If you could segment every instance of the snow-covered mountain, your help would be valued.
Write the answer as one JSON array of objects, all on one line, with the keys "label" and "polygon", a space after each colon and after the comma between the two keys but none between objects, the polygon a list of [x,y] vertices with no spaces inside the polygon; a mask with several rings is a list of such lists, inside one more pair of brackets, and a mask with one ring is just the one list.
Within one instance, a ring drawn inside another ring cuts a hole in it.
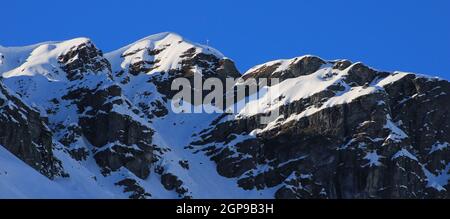
[{"label": "snow-covered mountain", "polygon": [[[450,83],[445,80],[411,73],[378,71],[362,64],[343,60],[327,61],[315,56],[303,56],[287,60],[277,60],[256,66],[241,75],[232,61],[213,48],[191,42],[174,33],[159,33],[105,54],[86,37],[60,42],[47,42],[24,47],[0,47],[0,198],[269,198],[449,198],[450,163],[449,144]],[[280,83],[264,87],[265,91],[234,113],[219,114],[197,113],[174,113],[170,107],[174,92],[170,88],[173,80],[182,77],[192,80],[195,74],[201,74],[204,79],[215,77],[223,81],[229,78],[280,78]],[[280,116],[269,124],[258,123],[258,119],[274,110],[279,110]]]}]

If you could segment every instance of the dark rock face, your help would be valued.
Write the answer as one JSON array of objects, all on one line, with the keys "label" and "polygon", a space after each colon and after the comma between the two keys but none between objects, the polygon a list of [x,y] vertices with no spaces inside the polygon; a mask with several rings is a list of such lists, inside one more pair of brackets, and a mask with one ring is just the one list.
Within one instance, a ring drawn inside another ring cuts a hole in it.
[{"label": "dark rock face", "polygon": [[165,173],[161,175],[161,184],[163,185],[165,189],[170,190],[175,190],[176,194],[177,192],[180,198],[188,199],[192,198],[188,195],[187,196],[188,190],[187,188],[183,186],[183,182],[175,175],[171,173]]},{"label": "dark rock face", "polygon": [[[93,90],[78,89],[71,92],[63,98],[74,101],[77,105],[80,113],[85,112],[79,119],[79,125],[83,134],[93,146],[99,148],[94,157],[99,165],[103,168],[103,172],[107,174],[111,171],[115,171],[121,167],[125,167],[139,177],[144,179],[148,177],[152,160],[152,139],[153,131],[139,120],[146,121],[138,115],[139,111],[131,106],[129,102],[121,97],[121,91],[120,87],[114,85],[101,89]],[[121,111],[126,109],[126,113]]]},{"label": "dark rock face", "polygon": [[362,86],[373,81],[376,77],[384,77],[388,75],[389,73],[378,72],[368,67],[361,63],[356,63],[356,64],[350,67],[348,71],[348,74],[346,82],[350,84],[351,85],[355,85]]},{"label": "dark rock face", "polygon": [[[131,104],[127,101],[120,98],[121,92],[120,87],[114,85],[105,89],[97,90],[93,92],[88,92],[81,94],[82,98],[77,104],[79,107],[80,112],[85,112],[85,116],[81,117],[80,124],[83,128],[83,132],[93,145],[97,147],[100,147],[110,142],[117,140],[129,145],[136,144],[146,144],[148,145],[152,135],[151,131],[142,124],[135,120],[129,115],[125,115],[118,110],[116,112],[114,107],[123,107],[127,110],[133,111]],[[146,142],[140,142],[140,139],[150,139]],[[98,130],[102,130],[104,132],[99,132]],[[137,109],[133,110],[138,113]]]},{"label": "dark rock face", "polygon": [[269,65],[264,65],[256,69],[252,72],[243,76],[243,79],[253,78],[257,79],[261,78],[265,78],[269,79],[274,78],[279,78],[280,82],[286,79],[290,78],[294,78],[305,75],[308,75],[318,70],[322,65],[326,63],[325,61],[315,56],[306,56],[298,58],[294,58],[286,70],[276,71],[281,64],[280,62]]},{"label": "dark rock face", "polygon": [[185,169],[189,169],[189,164],[188,160],[180,160],[179,163],[180,166]]},{"label": "dark rock face", "polygon": [[[129,73],[136,76],[137,75],[141,73],[146,73],[158,67],[158,65],[157,64],[161,61],[157,59],[153,59],[155,60],[143,60],[136,62],[129,66]],[[164,50],[163,48],[161,49],[152,49],[146,48],[146,53],[150,56],[154,56],[158,54]],[[122,55],[122,57],[126,57],[134,54],[144,49],[138,49],[140,50],[133,51]]]},{"label": "dark rock face", "polygon": [[347,68],[351,65],[352,65],[352,62],[348,60],[340,60],[333,63],[333,69],[343,70]]},{"label": "dark rock face", "polygon": [[[152,139],[153,131],[148,126],[146,120],[138,108],[134,107],[132,103],[123,96],[121,87],[108,80],[111,74],[109,62],[102,56],[101,52],[90,43],[86,43],[73,48],[66,54],[61,55],[61,60],[62,67],[68,74],[69,79],[74,80],[79,80],[78,86],[74,86],[61,98],[76,105],[79,115],[79,119],[78,124],[73,127],[65,127],[68,131],[66,135],[61,141],[66,145],[70,145],[77,137],[84,136],[95,148],[93,152],[95,159],[105,175],[122,167],[125,167],[137,176],[143,179],[147,178],[150,172],[150,166],[153,160],[153,152]],[[96,87],[84,85],[89,82],[88,74],[99,74],[99,71],[109,74],[105,81],[99,81]],[[84,159],[84,151],[75,151],[71,150],[69,153],[77,159]],[[72,61],[71,57],[78,57]],[[77,65],[76,59],[80,62]]]},{"label": "dark rock face", "polygon": [[124,187],[124,193],[131,193],[129,197],[131,199],[146,199],[151,197],[151,194],[145,191],[145,189],[140,186],[139,185],[136,181],[137,180],[127,178],[115,183],[115,185],[119,186]]},{"label": "dark rock face", "polygon": [[149,176],[150,172],[150,165],[153,160],[152,148],[134,148],[118,144],[100,151],[95,154],[94,157],[98,165],[103,168],[103,173],[106,174],[117,170],[121,167],[124,167],[140,178],[145,179]]},{"label": "dark rock face", "polygon": [[74,149],[68,150],[69,155],[74,159],[78,161],[81,161],[86,160],[89,154],[89,152],[84,148],[76,148],[78,149]]},{"label": "dark rock face", "polygon": [[0,80],[0,144],[16,156],[41,173],[51,179],[57,176],[66,176],[59,160],[54,157],[52,149],[53,146],[52,135],[46,124],[46,120],[40,117],[39,112],[27,106],[16,96],[11,94]]},{"label": "dark rock face", "polygon": [[162,175],[161,176],[161,182],[166,189],[169,190],[173,190],[176,188],[181,186],[182,185],[182,181],[179,180],[178,177],[177,177],[170,173],[166,173]]},{"label": "dark rock face", "polygon": [[5,54],[4,56],[1,52],[0,55],[0,66],[3,65],[6,61],[5,62],[6,59]]},{"label": "dark rock face", "polygon": [[227,59],[220,59],[213,55],[201,53],[197,53],[195,48],[191,48],[184,52],[182,56],[183,60],[179,63],[180,67],[176,69],[172,69],[168,72],[164,72],[156,75],[149,80],[150,83],[153,83],[157,86],[158,92],[164,95],[170,100],[178,91],[171,91],[171,85],[173,80],[180,77],[188,79],[193,85],[194,73],[193,68],[196,67],[201,70],[202,78],[202,82],[211,77],[217,78],[225,82],[225,78],[236,78],[240,77],[240,74],[231,60]]},{"label": "dark rock face", "polygon": [[[439,190],[430,186],[434,177],[449,174],[449,149],[436,150],[437,145],[450,141],[449,120],[450,83],[446,81],[419,77],[409,74],[376,92],[361,96],[348,103],[336,105],[322,109],[310,115],[286,122],[282,119],[272,128],[259,133],[255,137],[231,144],[239,136],[246,136],[255,129],[262,129],[266,126],[259,123],[259,115],[213,124],[211,129],[203,131],[196,142],[191,143],[191,147],[204,151],[217,165],[217,170],[223,177],[238,178],[238,185],[244,189],[263,189],[281,185],[280,189],[275,193],[275,197],[284,199],[299,198],[450,198],[449,185]],[[388,76],[388,73],[379,72],[358,63],[353,65],[346,61],[334,62],[333,69],[348,69],[348,75],[342,80],[347,86],[356,87],[365,86]],[[334,84],[323,91],[306,98],[284,105],[279,109],[284,118],[299,114],[311,107],[318,107],[344,89],[342,85]],[[257,74],[270,75],[270,66],[262,67],[267,73],[257,69]],[[292,75],[301,75],[299,68]]]},{"label": "dark rock face", "polygon": [[58,59],[62,69],[67,73],[67,78],[70,80],[77,80],[83,78],[83,73],[89,72],[98,72],[107,71],[111,72],[111,67],[109,62],[103,57],[103,53],[94,46],[91,41],[72,47],[66,54],[61,55]]}]

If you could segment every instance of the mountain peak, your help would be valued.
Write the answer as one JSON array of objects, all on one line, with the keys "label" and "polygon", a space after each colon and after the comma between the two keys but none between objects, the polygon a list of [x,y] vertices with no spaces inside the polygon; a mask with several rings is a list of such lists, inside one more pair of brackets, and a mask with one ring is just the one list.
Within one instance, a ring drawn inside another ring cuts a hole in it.
[{"label": "mountain peak", "polygon": [[[9,64],[2,73],[2,76],[6,78],[17,76],[26,76],[41,75],[52,80],[65,80],[66,76],[58,73],[58,67],[62,67],[60,62],[65,62],[65,64],[72,63],[79,58],[85,58],[83,62],[87,62],[87,60],[103,56],[101,50],[97,49],[90,39],[85,37],[81,37],[57,42],[46,42],[24,47],[11,47],[6,49],[6,54],[4,54],[4,58]],[[72,59],[62,60],[62,57],[69,57],[70,55]]]},{"label": "mountain peak", "polygon": [[117,72],[123,69],[128,69],[131,65],[131,71],[136,73],[139,72],[151,73],[158,72],[166,72],[172,69],[177,69],[184,58],[188,56],[194,56],[200,54],[211,55],[218,59],[223,59],[224,55],[215,49],[210,47],[192,42],[175,33],[169,32],[164,32],[148,36],[112,52],[105,54],[105,56],[110,62],[112,66],[113,72]]},{"label": "mountain peak", "polygon": [[158,41],[166,38],[170,38],[174,40],[183,40],[183,37],[179,34],[172,32],[160,32],[162,33],[152,34],[141,39],[136,42],[147,40],[154,41]]},{"label": "mountain peak", "polygon": [[65,47],[76,46],[84,44],[92,44],[92,40],[90,38],[84,37],[79,37],[75,38],[67,40],[57,42],[61,47]]}]

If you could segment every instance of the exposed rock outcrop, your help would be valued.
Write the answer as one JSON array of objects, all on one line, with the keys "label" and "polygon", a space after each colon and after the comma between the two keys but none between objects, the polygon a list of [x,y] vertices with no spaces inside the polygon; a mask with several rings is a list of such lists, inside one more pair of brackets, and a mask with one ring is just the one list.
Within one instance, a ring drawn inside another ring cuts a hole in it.
[{"label": "exposed rock outcrop", "polygon": [[11,93],[3,84],[0,79],[0,144],[16,156],[41,173],[51,179],[57,176],[66,176],[59,160],[54,157],[52,149],[53,144],[51,131],[47,127],[45,118],[41,117],[39,112],[25,104],[19,97]]},{"label": "exposed rock outcrop", "polygon": [[[346,61],[332,62],[333,69],[345,72],[335,73],[331,70],[325,74],[332,78],[342,76],[340,80],[320,92],[286,103],[278,108],[281,117],[267,125],[261,124],[258,119],[264,114],[258,114],[251,116],[240,116],[235,119],[223,120],[199,136],[199,140],[190,144],[195,148],[200,146],[202,151],[217,163],[217,170],[222,176],[239,178],[238,185],[244,189],[263,189],[282,185],[274,195],[278,198],[416,198],[449,197],[448,185],[445,181],[442,188],[433,181],[438,177],[444,177],[449,174],[448,149],[436,150],[444,142],[449,142],[450,134],[447,128],[450,124],[449,113],[450,84],[448,81],[399,73],[394,75],[374,70],[359,63],[353,64]],[[269,65],[263,65],[252,72],[248,73],[243,77],[257,77],[261,74],[268,76],[278,73]],[[288,67],[282,72],[294,72],[290,75],[304,75],[300,68]],[[352,92],[352,99],[340,101],[347,94]],[[372,86],[374,90],[364,95],[359,94]],[[323,67],[316,67],[314,63],[309,69],[316,71]]]}]

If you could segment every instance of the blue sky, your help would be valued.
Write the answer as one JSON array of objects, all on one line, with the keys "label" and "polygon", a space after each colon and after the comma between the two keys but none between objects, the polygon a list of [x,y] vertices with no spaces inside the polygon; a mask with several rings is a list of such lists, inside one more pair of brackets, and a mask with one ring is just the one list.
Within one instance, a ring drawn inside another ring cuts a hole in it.
[{"label": "blue sky", "polygon": [[211,45],[235,61],[240,70],[244,71],[254,65],[275,59],[295,57],[305,54],[314,54],[326,59],[346,58],[355,61],[361,61],[377,69],[409,71],[450,78],[450,1],[446,0],[363,0],[336,0],[332,1],[316,0],[266,0],[239,0],[190,0],[141,1],[137,0],[115,1],[95,1],[81,0],[75,1],[16,0],[12,1],[2,1],[0,9],[0,46],[24,45],[51,40],[63,40],[81,36],[89,37],[105,52],[115,49],[151,34],[167,31],[176,32],[195,42],[205,43],[208,38]]}]

